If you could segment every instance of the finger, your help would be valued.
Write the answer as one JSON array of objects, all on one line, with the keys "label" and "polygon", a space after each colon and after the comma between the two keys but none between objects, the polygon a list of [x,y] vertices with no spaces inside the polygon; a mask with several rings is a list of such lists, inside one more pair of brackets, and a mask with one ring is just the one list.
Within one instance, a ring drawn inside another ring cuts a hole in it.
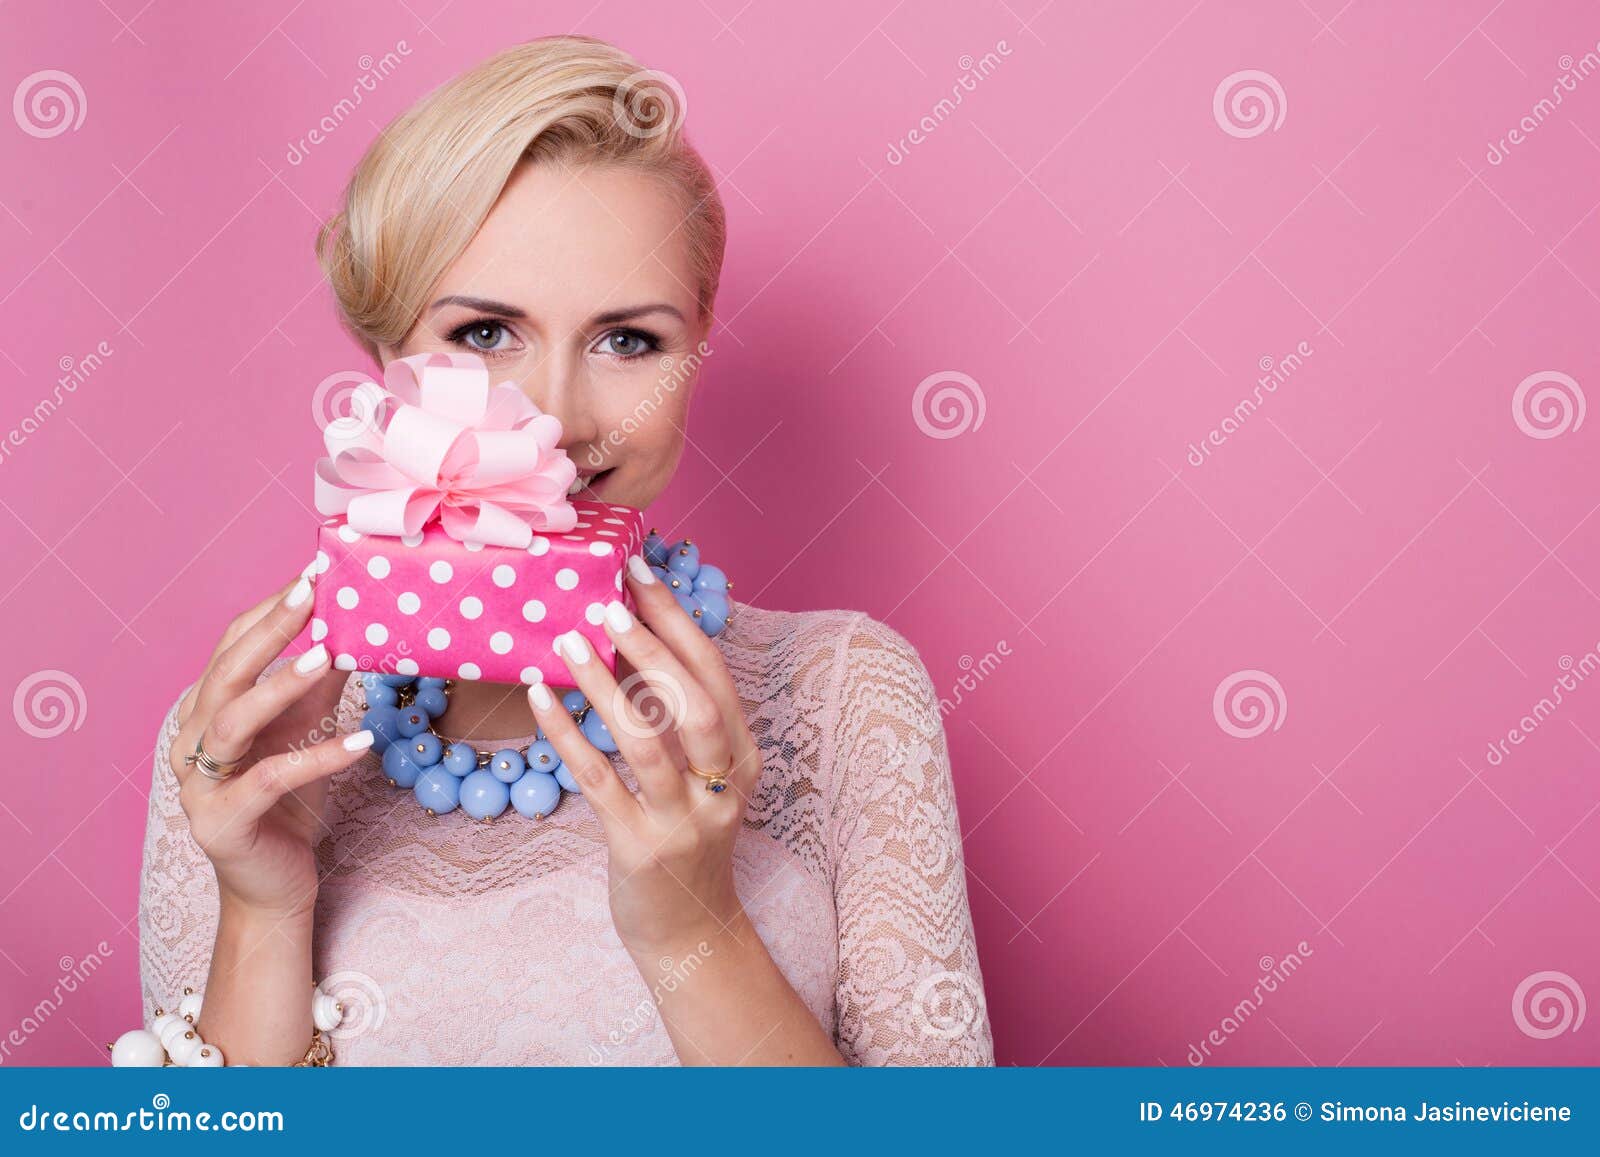
[{"label": "finger", "polygon": [[671,650],[684,667],[696,673],[696,678],[716,703],[730,724],[742,717],[737,691],[718,648],[678,603],[666,586],[658,581],[642,557],[635,555],[628,559],[630,587],[639,609],[639,616]]},{"label": "finger", "polygon": [[224,703],[241,695],[256,682],[262,671],[304,627],[312,612],[312,580],[303,574],[291,584],[284,596],[271,605],[218,654],[199,691],[196,710],[206,720]]},{"label": "finger", "polygon": [[689,670],[649,629],[638,623],[620,602],[610,602],[605,611],[605,625],[609,638],[636,671],[629,679],[645,683],[651,702],[670,717],[686,757],[698,768],[719,772],[730,767],[732,754],[729,725],[723,712]]},{"label": "finger", "polygon": [[545,737],[555,748],[563,763],[578,782],[584,798],[590,801],[610,837],[615,829],[629,827],[640,814],[640,806],[622,782],[608,759],[590,743],[562,705],[542,682],[529,686],[528,698],[539,727]]},{"label": "finger", "polygon": [[312,691],[326,686],[322,678],[331,668],[331,658],[325,646],[319,643],[268,678],[253,685],[238,697],[221,705],[210,718],[202,731],[202,743],[206,752],[215,758],[225,762],[244,758],[251,750],[260,731],[281,714],[287,707]]},{"label": "finger", "polygon": [[286,596],[299,579],[290,581],[254,606],[235,616],[229,623],[215,645],[202,670],[191,686],[180,706],[179,713],[180,724],[187,720],[192,710],[199,691],[205,680],[215,666],[219,656],[276,604]]},{"label": "finger", "polygon": [[634,709],[610,672],[595,657],[591,645],[579,632],[570,631],[557,639],[557,651],[571,672],[575,684],[608,727],[621,752],[635,772],[646,803],[654,810],[681,812],[686,805],[682,767],[673,761],[666,747],[660,740],[660,728],[654,728]]},{"label": "finger", "polygon": [[232,822],[246,824],[255,822],[285,795],[331,775],[353,763],[371,748],[375,735],[371,730],[359,730],[306,748],[263,759],[224,783],[226,794],[220,805],[228,811]]}]

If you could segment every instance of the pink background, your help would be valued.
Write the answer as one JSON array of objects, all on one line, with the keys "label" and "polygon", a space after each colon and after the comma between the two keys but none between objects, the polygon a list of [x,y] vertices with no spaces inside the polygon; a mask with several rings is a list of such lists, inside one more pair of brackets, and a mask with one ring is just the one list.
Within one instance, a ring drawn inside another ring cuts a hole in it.
[{"label": "pink background", "polygon": [[[81,126],[49,138],[0,130],[1,432],[18,428],[63,372],[105,340],[114,352],[0,463],[1,693],[43,670],[65,671],[84,692],[63,735],[14,710],[0,811],[0,1040],[51,1001],[6,1063],[90,1063],[137,1016],[136,877],[156,724],[229,616],[301,567],[312,549],[313,384],[362,362],[339,332],[312,258],[313,231],[376,128],[437,83],[507,42],[572,29],[612,37],[687,90],[691,132],[722,178],[732,229],[721,315],[683,469],[651,521],[693,533],[754,602],[779,608],[855,606],[889,622],[919,645],[938,689],[957,704],[947,716],[990,1011],[1002,1063],[1181,1064],[1299,941],[1311,952],[1208,1064],[1561,1064],[1600,1061],[1600,1023],[1538,1039],[1512,997],[1526,977],[1554,970],[1569,997],[1600,998],[1600,681],[1585,682],[1496,767],[1486,752],[1600,641],[1595,417],[1551,437],[1512,398],[1529,375],[1558,370],[1592,393],[1600,379],[1600,77],[1585,77],[1544,115],[1532,110],[1600,36],[1594,7],[1580,3],[1251,3],[653,4],[398,3],[221,5],[11,1],[5,13],[4,93],[44,68],[70,72],[88,102]],[[1226,132],[1212,101],[1223,78],[1253,68],[1281,86],[1283,122],[1254,136]],[[1272,729],[1240,739],[1219,725],[1213,694],[1233,674],[1257,669],[1282,686]],[[1254,389],[1260,358],[1282,359],[1306,341],[1305,362],[1198,467],[1186,455]],[[912,409],[919,382],[947,370],[970,375],[985,404],[946,432]],[[410,55],[300,164],[286,154],[400,40]],[[998,63],[895,165],[887,155],[987,52]],[[104,967],[57,1002],[53,989],[105,940]],[[1537,127],[1492,165],[1487,146],[1533,114]]]}]

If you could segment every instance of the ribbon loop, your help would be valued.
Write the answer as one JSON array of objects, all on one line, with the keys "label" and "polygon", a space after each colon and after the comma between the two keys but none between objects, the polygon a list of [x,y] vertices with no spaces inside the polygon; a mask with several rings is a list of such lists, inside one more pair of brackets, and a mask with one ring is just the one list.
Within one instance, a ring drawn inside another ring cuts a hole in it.
[{"label": "ribbon loop", "polygon": [[362,533],[396,536],[415,534],[434,521],[459,541],[509,547],[527,547],[534,532],[571,530],[577,515],[566,495],[577,469],[560,445],[560,421],[540,411],[515,385],[491,383],[486,364],[474,354],[432,353],[397,359],[386,366],[383,385],[368,381],[357,388],[360,402],[354,415],[331,422],[323,433],[328,456],[317,461],[314,480],[316,509],[324,515],[344,515],[350,528]]}]

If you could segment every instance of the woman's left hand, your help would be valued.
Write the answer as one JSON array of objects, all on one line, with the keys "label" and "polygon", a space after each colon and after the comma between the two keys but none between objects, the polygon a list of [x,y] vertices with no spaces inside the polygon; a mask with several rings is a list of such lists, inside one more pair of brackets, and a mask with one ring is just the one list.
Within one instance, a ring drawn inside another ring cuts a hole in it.
[{"label": "woman's left hand", "polygon": [[[637,777],[639,794],[630,793],[605,755],[592,746],[552,692],[541,684],[529,688],[529,696],[538,724],[595,809],[609,843],[610,906],[619,937],[637,961],[680,956],[730,934],[741,939],[749,924],[734,888],[732,853],[748,794],[758,780],[762,757],[743,717],[735,686],[718,649],[637,556],[630,560],[629,580],[642,623],[617,601],[608,610],[605,627],[618,652],[634,670],[619,683],[576,632],[563,638],[561,652],[575,683],[601,717]],[[692,773],[690,767],[722,774],[725,790],[709,791],[710,779]]]}]

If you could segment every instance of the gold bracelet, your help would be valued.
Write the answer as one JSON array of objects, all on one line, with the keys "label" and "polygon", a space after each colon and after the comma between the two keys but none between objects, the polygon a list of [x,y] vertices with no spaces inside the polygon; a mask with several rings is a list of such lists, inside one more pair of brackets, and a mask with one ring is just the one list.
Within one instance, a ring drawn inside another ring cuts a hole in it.
[{"label": "gold bracelet", "polygon": [[334,1062],[334,1055],[330,1039],[324,1036],[319,1028],[314,1027],[311,1042],[304,1056],[301,1060],[292,1063],[289,1067],[330,1067]]}]

